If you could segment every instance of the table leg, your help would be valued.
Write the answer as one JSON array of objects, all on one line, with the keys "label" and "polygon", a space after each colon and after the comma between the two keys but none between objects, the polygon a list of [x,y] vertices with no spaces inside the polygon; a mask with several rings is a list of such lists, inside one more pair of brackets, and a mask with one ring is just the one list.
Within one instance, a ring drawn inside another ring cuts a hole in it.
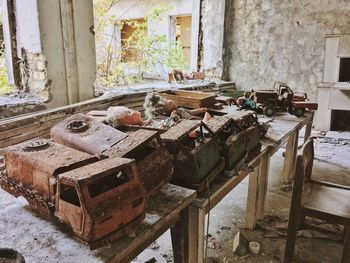
[{"label": "table leg", "polygon": [[171,229],[171,236],[173,252],[174,262],[177,263],[189,263],[188,254],[188,231],[189,217],[189,213],[188,208],[182,211],[181,214],[180,218]]},{"label": "table leg", "polygon": [[246,213],[245,218],[246,224],[246,228],[253,230],[255,226],[257,219],[257,207],[258,207],[257,203],[259,191],[259,185],[258,181],[259,175],[259,167],[256,167],[253,172],[250,173],[249,176],[248,195],[247,200]]},{"label": "table leg", "polygon": [[285,158],[282,175],[282,190],[287,190],[285,191],[291,190],[291,184],[294,176],[296,163],[296,159],[298,147],[298,145],[299,129],[296,129],[290,136],[288,140],[287,145],[285,156]]},{"label": "table leg", "polygon": [[257,220],[263,219],[264,215],[265,202],[266,200],[268,185],[268,176],[270,160],[270,152],[268,151],[262,156],[261,156],[259,165],[258,184],[259,185],[258,190],[257,214]]},{"label": "table leg", "polygon": [[311,136],[312,126],[312,121],[308,123],[307,123],[305,127],[304,140],[305,143],[310,136]]},{"label": "table leg", "polygon": [[204,260],[204,246],[205,224],[205,213],[203,209],[191,206],[189,208],[189,224],[188,228],[189,239],[188,237],[189,243],[189,249],[188,254],[189,254],[188,258],[190,263],[202,263]]}]

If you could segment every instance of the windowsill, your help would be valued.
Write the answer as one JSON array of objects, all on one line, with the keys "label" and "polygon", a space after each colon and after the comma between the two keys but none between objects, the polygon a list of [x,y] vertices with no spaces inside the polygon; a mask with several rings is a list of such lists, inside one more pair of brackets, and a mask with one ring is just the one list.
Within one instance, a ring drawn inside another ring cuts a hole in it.
[{"label": "windowsill", "polygon": [[23,93],[19,94],[14,93],[12,94],[0,96],[0,119],[2,119],[37,111],[47,109],[47,107],[42,100],[35,96],[31,94],[27,93]]}]

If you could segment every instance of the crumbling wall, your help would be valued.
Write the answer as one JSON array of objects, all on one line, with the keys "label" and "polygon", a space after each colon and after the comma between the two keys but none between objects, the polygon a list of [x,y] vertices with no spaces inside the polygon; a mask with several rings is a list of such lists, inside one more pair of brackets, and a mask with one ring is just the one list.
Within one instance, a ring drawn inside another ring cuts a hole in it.
[{"label": "crumbling wall", "polygon": [[298,91],[306,91],[311,97],[315,98],[316,90],[316,83],[323,81],[323,70],[325,42],[326,35],[333,34],[350,34],[350,0],[289,1],[281,0],[232,0],[230,6],[233,11],[233,25],[229,31],[231,58],[228,67],[228,72],[230,79],[236,82],[238,88],[244,89],[259,88],[271,88],[276,80],[285,82]]},{"label": "crumbling wall", "polygon": [[225,0],[219,0],[215,1],[209,0],[202,0],[201,7],[201,16],[202,32],[203,36],[202,40],[201,61],[201,70],[205,71],[207,77],[217,78],[221,78],[223,67],[222,55],[223,55],[224,24],[225,10]]},{"label": "crumbling wall", "polygon": [[29,92],[34,95],[40,98],[40,100],[44,101],[48,100],[49,96],[47,73],[46,61],[44,55],[40,53],[34,53],[30,52],[23,48],[22,49],[22,58],[20,62],[21,82],[21,87],[23,91]]}]

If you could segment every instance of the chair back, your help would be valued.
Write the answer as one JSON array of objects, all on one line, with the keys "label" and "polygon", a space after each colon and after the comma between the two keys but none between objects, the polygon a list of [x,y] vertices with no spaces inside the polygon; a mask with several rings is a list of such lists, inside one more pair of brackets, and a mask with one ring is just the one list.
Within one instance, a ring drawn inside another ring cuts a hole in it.
[{"label": "chair back", "polygon": [[312,175],[313,162],[314,158],[314,148],[313,139],[311,136],[304,144],[301,150],[303,162],[302,162],[304,173],[304,177],[306,180],[310,180]]}]

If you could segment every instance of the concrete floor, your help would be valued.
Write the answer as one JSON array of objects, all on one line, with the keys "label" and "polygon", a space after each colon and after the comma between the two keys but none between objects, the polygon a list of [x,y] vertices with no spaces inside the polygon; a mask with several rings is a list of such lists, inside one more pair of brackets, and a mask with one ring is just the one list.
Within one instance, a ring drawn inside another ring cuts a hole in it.
[{"label": "concrete floor", "polygon": [[[245,212],[248,183],[247,178],[227,196],[211,211],[210,216],[209,234],[207,256],[209,262],[280,262],[284,252],[286,238],[267,238],[263,236],[264,231],[260,229],[253,231],[244,230],[244,235],[251,241],[258,241],[261,245],[261,252],[258,256],[248,255],[241,257],[236,255],[232,252],[233,240],[235,235],[245,224],[244,218]],[[350,185],[350,142],[345,140],[340,141],[321,138],[315,140],[315,154],[314,171],[313,176],[317,178],[343,184]],[[339,262],[343,248],[341,242],[332,240],[326,236],[323,238],[298,238],[295,253],[295,262],[306,262],[310,263],[331,262]],[[280,176],[284,159],[282,155],[284,149],[280,149],[271,159],[267,200],[266,207],[266,215],[272,215],[280,217],[285,224],[289,214],[291,192],[284,192],[280,190]],[[135,260],[135,262],[144,262],[154,257],[157,262],[172,262],[170,234],[167,232],[148,249]]]}]

